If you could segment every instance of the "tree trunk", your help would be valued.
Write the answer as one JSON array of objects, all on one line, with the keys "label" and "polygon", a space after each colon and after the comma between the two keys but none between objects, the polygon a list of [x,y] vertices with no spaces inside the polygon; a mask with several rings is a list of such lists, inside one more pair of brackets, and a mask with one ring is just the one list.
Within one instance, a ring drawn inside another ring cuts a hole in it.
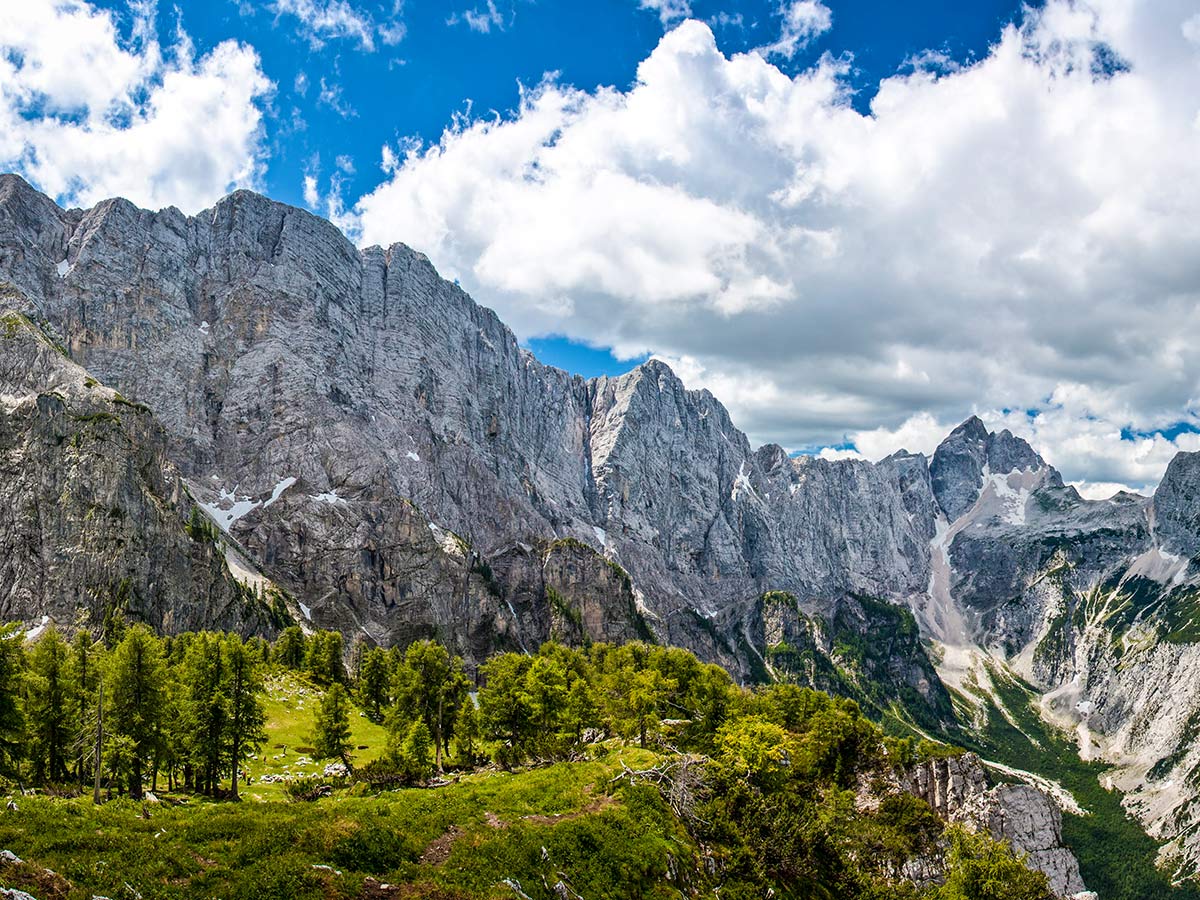
[{"label": "tree trunk", "polygon": [[235,726],[235,735],[232,750],[233,757],[232,762],[231,791],[231,798],[235,801],[239,799],[238,790],[238,782],[240,754],[240,740]]},{"label": "tree trunk", "polygon": [[438,703],[437,728],[435,738],[435,746],[436,768],[439,774],[443,774],[442,753],[443,713],[443,707],[444,701],[443,696],[439,692]]},{"label": "tree trunk", "polygon": [[99,805],[101,801],[100,797],[101,781],[103,733],[103,683],[100,679],[97,706],[97,719],[94,758],[94,783],[93,800],[95,805]]}]

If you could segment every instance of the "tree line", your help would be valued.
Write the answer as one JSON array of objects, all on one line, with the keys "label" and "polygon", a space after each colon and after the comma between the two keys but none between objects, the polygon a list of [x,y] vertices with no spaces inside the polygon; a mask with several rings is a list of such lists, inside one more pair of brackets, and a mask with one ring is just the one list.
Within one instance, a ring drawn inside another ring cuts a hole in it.
[{"label": "tree line", "polygon": [[97,798],[123,792],[140,799],[147,787],[157,791],[159,783],[215,795],[228,777],[230,796],[238,797],[238,777],[248,757],[259,750],[264,740],[263,671],[272,649],[263,639],[245,640],[234,634],[192,633],[160,638],[142,624],[123,629],[107,641],[96,641],[88,631],[80,629],[69,642],[52,624],[33,640],[26,640],[16,624],[0,628],[0,773],[22,784],[92,787]]}]

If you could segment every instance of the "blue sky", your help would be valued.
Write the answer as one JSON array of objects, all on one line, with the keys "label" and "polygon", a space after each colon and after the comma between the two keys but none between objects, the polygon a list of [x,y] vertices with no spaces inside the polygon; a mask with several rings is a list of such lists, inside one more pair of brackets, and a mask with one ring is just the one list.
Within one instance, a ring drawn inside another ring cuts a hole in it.
[{"label": "blue sky", "polygon": [[16,171],[64,205],[87,206],[116,195],[152,210],[171,205],[195,214],[235,187],[251,187],[329,218],[360,246],[404,242],[427,254],[439,271],[495,311],[542,360],[585,375],[620,373],[653,355],[668,363],[688,387],[710,389],[754,443],[773,441],[793,451],[878,459],[900,448],[927,452],[968,414],[1028,438],[1065,476],[1100,497],[1120,486],[1152,487],[1176,452],[1200,446],[1200,169],[1200,0],[1066,0],[945,2],[840,0],[261,0],[28,0],[0,4],[0,168]]},{"label": "blue sky", "polygon": [[[278,86],[265,124],[270,150],[263,187],[275,199],[304,207],[304,176],[317,175],[323,190],[334,177],[347,197],[361,196],[381,182],[380,147],[413,138],[434,144],[457,115],[509,114],[519,103],[520,85],[535,86],[550,72],[562,82],[586,89],[602,86],[629,87],[638,67],[663,37],[664,25],[657,10],[640,8],[635,0],[497,0],[495,17],[488,17],[486,3],[471,6],[469,0],[406,0],[394,17],[395,0],[358,4],[355,11],[380,23],[402,25],[404,37],[392,46],[374,36],[370,50],[358,34],[312,36],[294,15],[278,11],[271,4],[217,0],[182,0],[160,8],[155,22],[166,44],[180,22],[202,54],[230,37],[251,44],[261,56],[263,72]],[[852,60],[853,105],[865,112],[880,80],[898,72],[912,56],[933,48],[962,63],[984,55],[1004,25],[1018,17],[1022,4],[1008,0],[977,0],[967,3],[938,0],[829,0],[838,27],[815,38],[792,59],[780,61],[783,71],[802,71],[826,53]],[[779,2],[691,2],[692,15],[710,23],[722,51],[731,55],[771,42],[781,27]],[[525,341],[543,361],[586,376],[623,373],[648,357],[644,352],[619,360],[609,352],[563,336],[547,335]],[[132,18],[123,0],[107,0],[96,5],[110,9],[129,30]],[[469,26],[461,15],[470,8],[486,18],[487,32]]]}]

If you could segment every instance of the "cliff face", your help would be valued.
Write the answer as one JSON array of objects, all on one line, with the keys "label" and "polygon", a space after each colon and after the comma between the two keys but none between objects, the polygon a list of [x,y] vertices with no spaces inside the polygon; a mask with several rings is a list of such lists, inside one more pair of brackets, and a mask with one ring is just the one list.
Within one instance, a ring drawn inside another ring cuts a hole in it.
[{"label": "cliff face", "polygon": [[[194,505],[166,452],[166,440],[147,409],[104,387],[73,363],[30,321],[16,312],[0,312],[0,548],[0,614],[5,620],[48,621],[99,628],[116,612],[146,621],[166,632],[214,627],[270,635],[279,619],[262,600],[232,578],[210,528],[191,528]],[[2,299],[7,303],[19,299],[9,291]]]},{"label": "cliff face", "polygon": [[[1086,891],[1076,858],[1062,842],[1062,813],[1047,794],[1029,785],[1003,784],[991,786],[982,762],[975,754],[968,753],[958,757],[936,758],[902,771],[897,781],[897,787],[927,802],[938,816],[952,823],[961,823],[970,830],[987,833],[996,840],[1007,841],[1017,853],[1026,855],[1026,865],[1047,875],[1051,889],[1059,896],[1093,900],[1096,895]],[[936,878],[938,873],[935,868],[924,873],[927,878]]]},{"label": "cliff face", "polygon": [[[587,381],[539,364],[495,317],[437,274],[424,257],[402,245],[356,251],[329,222],[242,191],[193,219],[170,209],[153,214],[113,200],[86,212],[61,210],[16,178],[0,182],[0,271],[29,295],[28,311],[48,321],[74,358],[101,381],[150,406],[166,430],[170,454],[211,516],[308,608],[313,621],[391,643],[434,632],[471,655],[514,644],[517,633],[545,636],[551,601],[543,585],[534,610],[521,610],[532,584],[523,569],[512,583],[474,584],[472,568],[508,572],[512,547],[571,538],[589,546],[630,573],[635,616],[618,590],[613,611],[592,611],[597,638],[620,639],[645,622],[661,640],[688,646],[748,677],[764,648],[746,648],[741,631],[762,632],[754,614],[764,590],[791,590],[811,612],[828,609],[849,590],[900,599],[926,584],[934,504],[924,459],[902,456],[878,466],[790,460],[778,446],[753,452],[720,403],[708,393],[688,391],[665,365],[653,361],[624,376]],[[466,555],[448,558],[432,530],[462,536]]]}]

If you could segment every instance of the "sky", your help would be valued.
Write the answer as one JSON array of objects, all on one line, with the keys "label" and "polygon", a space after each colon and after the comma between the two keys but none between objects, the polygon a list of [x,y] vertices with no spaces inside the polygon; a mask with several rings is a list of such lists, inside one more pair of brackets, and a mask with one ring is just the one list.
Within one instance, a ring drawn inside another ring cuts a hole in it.
[{"label": "sky", "polygon": [[119,0],[26,0],[0,5],[0,170],[16,171],[63,204],[85,206],[118,194],[146,207],[199,212],[236,187],[249,187],[330,218],[359,245],[409,243],[501,317],[542,360],[587,375],[621,373],[654,355],[670,364],[689,387],[711,389],[755,443],[775,441],[792,451],[877,459],[901,447],[927,453],[968,414],[1025,437],[1089,497],[1153,488],[1175,451],[1200,449],[1200,62],[1200,0],[1042,0],[1036,3],[839,0],[449,0],[184,0],[173,4]]}]

